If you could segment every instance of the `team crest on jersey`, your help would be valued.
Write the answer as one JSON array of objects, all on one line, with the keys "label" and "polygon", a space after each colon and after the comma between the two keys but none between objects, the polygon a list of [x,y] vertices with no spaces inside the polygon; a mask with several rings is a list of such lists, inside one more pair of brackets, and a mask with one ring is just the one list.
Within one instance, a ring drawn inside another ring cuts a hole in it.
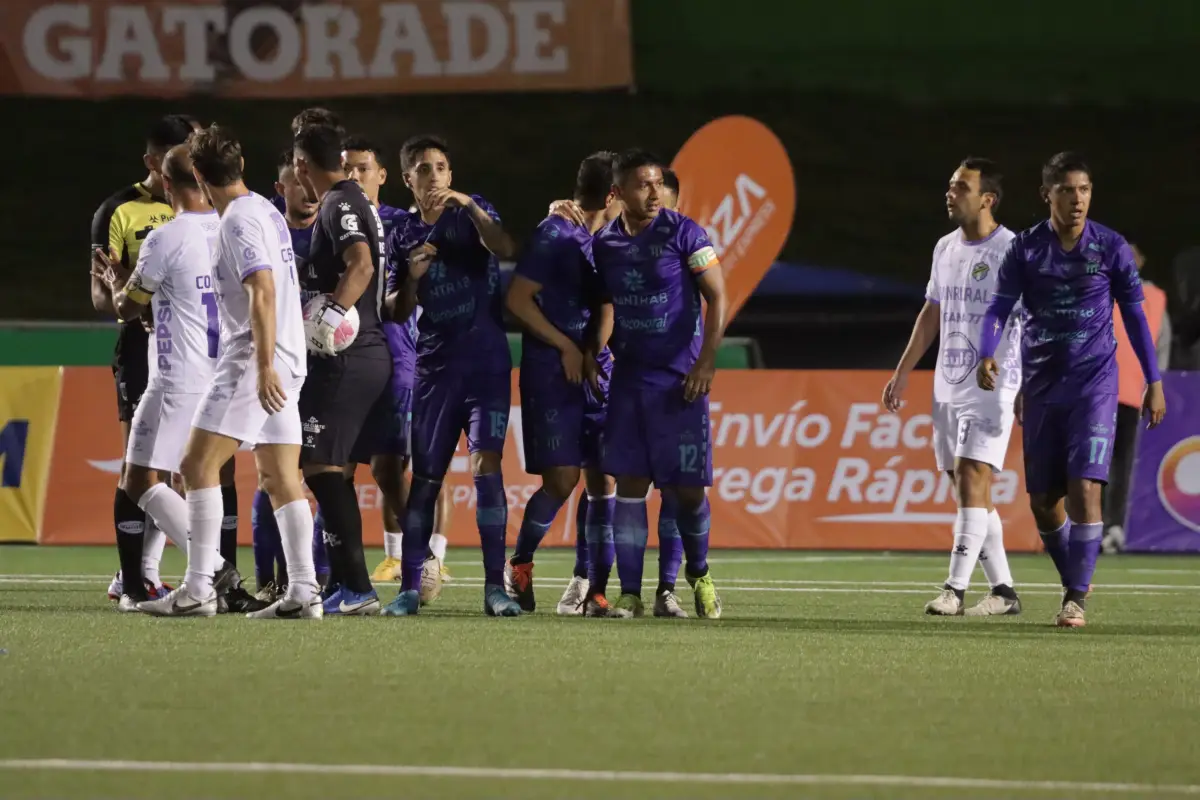
[{"label": "team crest on jersey", "polygon": [[644,286],[644,279],[642,275],[635,270],[630,270],[625,273],[622,280],[627,291],[634,292],[640,291]]},{"label": "team crest on jersey", "polygon": [[1088,260],[1086,263],[1086,274],[1091,275],[1098,274],[1101,268],[1101,262],[1093,260]]},{"label": "team crest on jersey", "polygon": [[977,264],[972,268],[971,275],[974,280],[981,281],[986,278],[990,271],[990,266],[987,264],[982,262]]},{"label": "team crest on jersey", "polygon": [[649,249],[650,254],[653,258],[657,258],[661,257],[664,248],[660,245],[651,245]]}]

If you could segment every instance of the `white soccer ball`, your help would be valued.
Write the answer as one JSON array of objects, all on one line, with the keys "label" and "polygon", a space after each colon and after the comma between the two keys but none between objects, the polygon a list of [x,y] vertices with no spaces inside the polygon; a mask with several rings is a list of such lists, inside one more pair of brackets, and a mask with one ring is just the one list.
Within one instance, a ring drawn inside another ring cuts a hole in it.
[{"label": "white soccer ball", "polygon": [[[326,344],[329,350],[335,353],[340,353],[350,346],[355,340],[359,331],[360,321],[356,307],[350,306],[340,325],[330,335],[326,328]],[[318,294],[309,300],[303,310],[304,332],[308,349],[313,352],[321,352],[313,348],[312,342],[318,334],[318,325],[315,318],[317,313],[329,299],[329,294]]]}]

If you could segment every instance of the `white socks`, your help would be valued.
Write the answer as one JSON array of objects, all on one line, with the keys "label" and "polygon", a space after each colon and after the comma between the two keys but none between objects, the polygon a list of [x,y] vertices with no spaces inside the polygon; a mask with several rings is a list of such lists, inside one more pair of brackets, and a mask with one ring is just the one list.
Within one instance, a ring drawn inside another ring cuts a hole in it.
[{"label": "white socks", "polygon": [[988,511],[984,508],[964,508],[958,510],[954,528],[954,545],[951,553],[949,577],[945,583],[953,589],[964,590],[968,587],[971,575],[988,534]]},{"label": "white socks", "polygon": [[219,551],[222,522],[224,514],[221,487],[215,487],[189,491],[186,498],[187,516],[190,535],[188,542],[188,565],[185,581],[189,594],[196,600],[203,601],[213,596],[213,575],[224,563]]},{"label": "white socks", "polygon": [[160,574],[160,564],[166,541],[166,536],[152,518],[147,519],[144,534],[142,565],[144,578],[157,588],[162,585]]},{"label": "white socks", "polygon": [[384,532],[384,543],[385,555],[390,558],[400,559],[403,533]]},{"label": "white socks", "polygon": [[435,533],[431,535],[429,547],[432,554],[441,561],[444,561],[446,554],[448,543],[447,539],[443,534]]},{"label": "white socks", "polygon": [[987,526],[987,533],[983,548],[980,553],[979,560],[991,589],[1001,585],[1013,587],[1013,580],[1003,542],[1003,529],[1001,519],[997,510],[993,509],[988,515]]},{"label": "white socks", "polygon": [[312,511],[306,498],[283,505],[274,512],[287,564],[288,582],[287,598],[303,603],[311,601],[319,592],[312,552],[313,524]]},{"label": "white socks", "polygon": [[145,492],[138,501],[138,505],[149,517],[143,553],[143,569],[145,577],[157,587],[161,585],[160,566],[162,554],[167,538],[186,555],[188,551],[188,503],[166,483],[158,483]]}]

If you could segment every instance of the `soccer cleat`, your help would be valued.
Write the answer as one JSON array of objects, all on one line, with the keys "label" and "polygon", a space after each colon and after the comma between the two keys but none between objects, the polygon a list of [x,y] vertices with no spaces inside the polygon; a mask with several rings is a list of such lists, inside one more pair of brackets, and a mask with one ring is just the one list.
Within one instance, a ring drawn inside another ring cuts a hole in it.
[{"label": "soccer cleat", "polygon": [[149,582],[147,582],[147,591],[151,600],[160,599],[164,597],[172,591],[174,587],[164,582],[158,586],[154,586]]},{"label": "soccer cleat", "polygon": [[366,593],[356,593],[344,587],[340,587],[333,595],[323,601],[323,614],[331,616],[370,616],[379,613],[380,607],[378,596],[374,590]]},{"label": "soccer cleat", "polygon": [[618,599],[616,603],[610,610],[608,616],[621,619],[640,618],[644,616],[644,604],[639,595],[624,593]]},{"label": "soccer cleat", "polygon": [[577,576],[573,576],[560,600],[557,605],[556,611],[559,616],[581,616],[584,612],[584,604],[587,598],[587,592],[589,584],[587,579]]},{"label": "soccer cleat", "polygon": [[269,581],[266,585],[261,588],[255,596],[256,600],[269,604],[273,604],[278,600],[282,598],[283,594],[273,581]]},{"label": "soccer cleat", "polygon": [[415,590],[406,590],[398,593],[396,597],[380,610],[380,615],[390,617],[412,616],[419,614],[420,602],[419,592]]},{"label": "soccer cleat", "polygon": [[123,585],[121,572],[117,570],[107,590],[107,596],[110,601],[119,601],[123,595]]},{"label": "soccer cleat", "polygon": [[486,615],[496,617],[516,617],[522,615],[521,606],[509,596],[502,585],[489,584],[485,585],[484,610]]},{"label": "soccer cleat", "polygon": [[260,611],[266,608],[270,603],[263,601],[250,594],[239,582],[237,585],[227,590],[219,596],[219,605],[225,609],[224,613],[244,614]]},{"label": "soccer cleat", "polygon": [[282,597],[264,609],[246,614],[248,619],[321,619],[323,615],[323,605],[319,596],[315,596],[306,602]]},{"label": "soccer cleat", "polygon": [[505,562],[504,579],[505,589],[509,596],[518,603],[524,613],[531,613],[535,611],[536,607],[533,585],[533,572],[534,566],[532,562],[515,565]]},{"label": "soccer cleat", "polygon": [[443,585],[452,583],[453,579],[450,571],[443,560],[439,560],[441,581]]},{"label": "soccer cleat", "polygon": [[138,602],[128,595],[122,595],[115,607],[118,612],[123,613],[139,613]]},{"label": "soccer cleat", "polygon": [[243,582],[242,577],[236,568],[230,562],[224,562],[222,567],[217,570],[213,578],[213,590],[218,595],[223,595],[236,587],[240,587]]},{"label": "soccer cleat", "polygon": [[1058,627],[1065,627],[1074,628],[1086,626],[1085,611],[1081,606],[1072,600],[1064,603],[1060,611],[1055,618],[1055,625]]},{"label": "soccer cleat", "polygon": [[401,560],[387,555],[376,567],[371,576],[372,582],[385,582],[399,580],[401,576]]},{"label": "soccer cleat", "polygon": [[197,599],[190,594],[185,583],[180,586],[161,599],[138,603],[136,609],[151,616],[168,617],[211,617],[217,614],[217,598],[215,593],[204,599]]},{"label": "soccer cleat", "polygon": [[613,616],[613,609],[603,594],[594,593],[589,595],[583,605],[582,615],[586,617],[598,617],[603,618]]},{"label": "soccer cleat", "polygon": [[676,595],[671,591],[664,591],[656,595],[653,611],[654,617],[671,618],[688,618],[687,612],[682,608]]},{"label": "soccer cleat", "polygon": [[442,589],[442,571],[440,561],[434,556],[430,555],[425,561],[422,568],[420,591],[420,600],[422,605],[427,605],[435,601],[440,597]]},{"label": "soccer cleat", "polygon": [[976,617],[1002,615],[1019,615],[1021,611],[1020,599],[1016,597],[1010,598],[993,593],[989,593],[975,605],[960,612],[965,616]]},{"label": "soccer cleat", "polygon": [[938,596],[926,604],[925,611],[926,615],[947,616],[957,616],[964,615],[963,601],[958,596],[953,589],[944,588]]},{"label": "soccer cleat", "polygon": [[706,573],[702,576],[697,578],[687,575],[687,580],[694,593],[694,602],[697,616],[706,619],[719,619],[722,614],[722,605],[710,573]]}]

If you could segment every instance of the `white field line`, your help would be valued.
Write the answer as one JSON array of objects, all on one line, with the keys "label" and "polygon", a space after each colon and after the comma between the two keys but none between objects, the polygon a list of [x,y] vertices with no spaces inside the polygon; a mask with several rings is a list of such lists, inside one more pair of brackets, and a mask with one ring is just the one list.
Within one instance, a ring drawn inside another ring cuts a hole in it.
[{"label": "white field line", "polygon": [[47,772],[108,772],[324,775],[397,778],[415,777],[461,779],[530,780],[569,782],[646,783],[670,783],[750,785],[847,786],[1029,792],[1047,792],[1070,795],[1074,793],[1200,795],[1200,785],[1062,781],[1054,780],[1010,780],[960,777],[857,774],[801,774],[654,772],[644,771],[500,768],[480,767],[247,762],[241,763],[169,762],[66,759],[0,759],[0,770]]}]

